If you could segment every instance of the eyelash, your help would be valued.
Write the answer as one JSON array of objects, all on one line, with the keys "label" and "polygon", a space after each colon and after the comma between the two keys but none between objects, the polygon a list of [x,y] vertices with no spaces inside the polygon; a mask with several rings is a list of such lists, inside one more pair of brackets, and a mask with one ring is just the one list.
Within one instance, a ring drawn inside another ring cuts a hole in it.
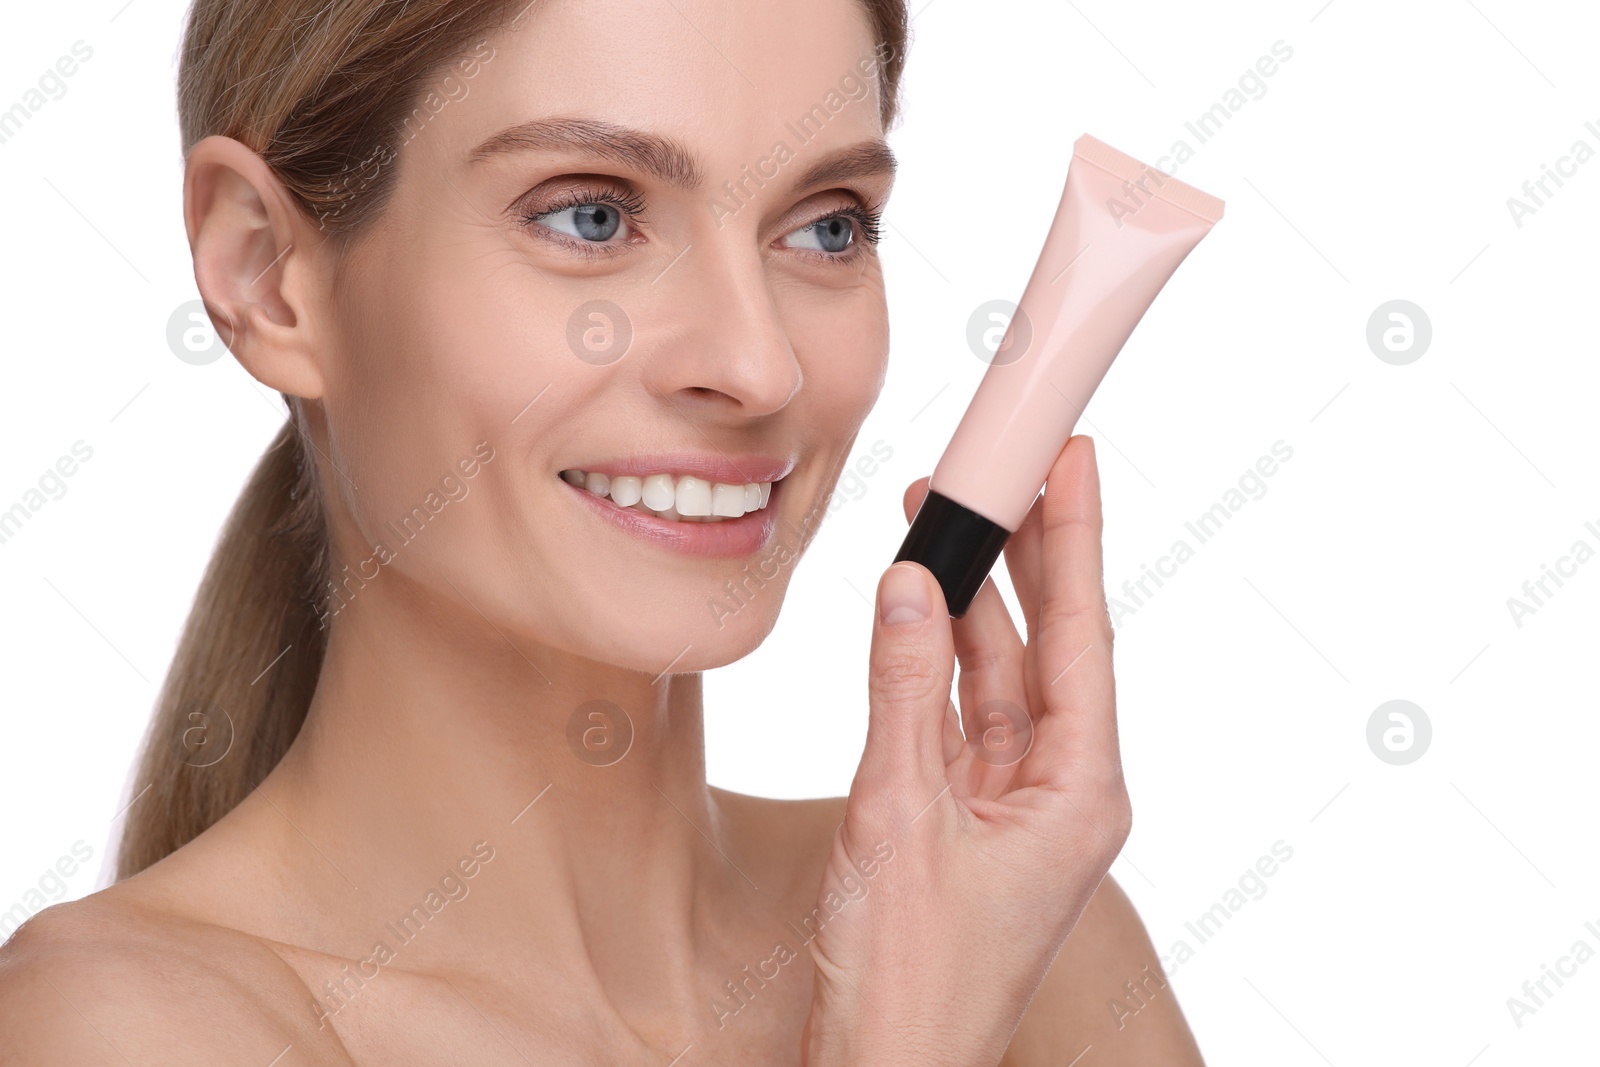
[{"label": "eyelash", "polygon": [[533,212],[521,212],[520,219],[522,225],[540,236],[564,245],[592,258],[613,255],[622,250],[618,245],[581,241],[541,224],[540,219],[580,205],[607,204],[614,206],[632,222],[644,221],[644,201],[638,194],[622,194],[614,189],[597,189],[581,188],[559,195],[557,200]]},{"label": "eyelash", "polygon": [[[646,222],[644,200],[637,194],[622,194],[614,189],[581,189],[562,194],[553,202],[543,206],[537,211],[520,213],[520,221],[525,228],[537,232],[541,238],[553,240],[592,258],[614,255],[621,251],[620,245],[581,241],[541,224],[541,218],[578,206],[593,204],[609,204],[614,206],[632,223]],[[848,263],[862,255],[861,245],[876,246],[881,239],[880,226],[882,211],[874,208],[849,205],[819,217],[791,232],[797,232],[831,218],[846,217],[856,222],[857,240],[852,243],[850,253],[831,253],[823,250],[798,248],[788,250],[825,262]]]},{"label": "eyelash", "polygon": [[[880,223],[882,213],[878,210],[853,205],[849,205],[839,210],[834,211],[806,225],[814,225],[829,218],[846,217],[854,220],[859,224],[858,235],[860,241],[868,246],[876,246],[881,239]],[[841,258],[835,255],[824,253],[832,258]],[[797,250],[801,251],[816,251],[814,250]]]}]

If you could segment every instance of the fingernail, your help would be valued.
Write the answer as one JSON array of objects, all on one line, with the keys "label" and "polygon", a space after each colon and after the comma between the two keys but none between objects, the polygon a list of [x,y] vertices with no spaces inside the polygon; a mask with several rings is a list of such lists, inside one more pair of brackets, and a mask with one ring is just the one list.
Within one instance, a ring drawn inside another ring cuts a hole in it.
[{"label": "fingernail", "polygon": [[881,620],[887,624],[906,624],[920,622],[930,614],[930,603],[926,584],[921,575],[917,573],[915,564],[903,562],[890,566],[881,584],[879,610]]}]

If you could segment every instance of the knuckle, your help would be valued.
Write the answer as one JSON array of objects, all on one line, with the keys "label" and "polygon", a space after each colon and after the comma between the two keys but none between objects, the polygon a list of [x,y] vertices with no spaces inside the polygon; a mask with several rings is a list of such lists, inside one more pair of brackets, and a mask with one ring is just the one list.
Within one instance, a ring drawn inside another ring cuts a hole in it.
[{"label": "knuckle", "polygon": [[873,661],[868,691],[874,700],[897,700],[924,695],[934,690],[935,676],[931,664],[919,651],[908,645],[893,645],[880,651]]},{"label": "knuckle", "polygon": [[1046,529],[1055,529],[1061,531],[1084,530],[1094,535],[1094,540],[1098,545],[1103,532],[1103,512],[1099,509],[1081,510],[1067,507],[1064,501],[1052,508],[1049,503],[1049,493],[1046,492],[1046,505],[1043,519]]},{"label": "knuckle", "polygon": [[1133,816],[1131,800],[1125,790],[1120,790],[1106,802],[1106,834],[1115,841],[1119,851],[1130,835],[1133,823]]},{"label": "knuckle", "polygon": [[969,673],[980,673],[991,669],[1002,664],[1005,658],[1000,651],[991,646],[982,646],[971,651],[963,659],[961,665],[963,670]]},{"label": "knuckle", "polygon": [[872,845],[887,838],[905,838],[910,821],[920,815],[925,815],[917,829],[933,830],[941,824],[940,802],[951,803],[949,796],[941,797],[939,789],[918,776],[901,774],[863,775],[858,773],[850,786],[845,823],[852,841],[859,844],[870,839]]},{"label": "knuckle", "polygon": [[857,832],[870,833],[878,832],[894,824],[896,815],[904,806],[902,796],[906,788],[898,781],[872,776],[864,776],[858,773],[851,786],[847,801],[847,824]]},{"label": "knuckle", "polygon": [[1064,797],[1057,823],[1065,837],[1064,845],[1068,853],[1083,862],[1108,866],[1119,855],[1132,830],[1132,809],[1130,797],[1118,778],[1116,783],[1080,792],[1077,797]]},{"label": "knuckle", "polygon": [[968,652],[959,665],[965,674],[976,676],[987,673],[1008,674],[1021,668],[1021,655],[1009,649],[989,645],[985,645]]},{"label": "knuckle", "polygon": [[1047,600],[1041,609],[1040,618],[1042,626],[1061,629],[1070,632],[1086,632],[1100,636],[1109,644],[1112,639],[1113,629],[1106,600],[1103,596],[1096,603],[1074,602],[1063,600]]}]

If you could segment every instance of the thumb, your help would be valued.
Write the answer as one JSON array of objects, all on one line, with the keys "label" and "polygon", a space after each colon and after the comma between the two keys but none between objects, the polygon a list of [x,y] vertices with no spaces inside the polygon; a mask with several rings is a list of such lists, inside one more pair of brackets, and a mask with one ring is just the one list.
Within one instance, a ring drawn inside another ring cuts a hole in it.
[{"label": "thumb", "polygon": [[869,661],[869,719],[867,740],[853,792],[861,788],[904,795],[904,801],[919,809],[947,784],[943,754],[943,733],[954,674],[954,650],[951,626],[943,594],[934,576],[921,564],[905,561],[892,564],[880,578]]}]

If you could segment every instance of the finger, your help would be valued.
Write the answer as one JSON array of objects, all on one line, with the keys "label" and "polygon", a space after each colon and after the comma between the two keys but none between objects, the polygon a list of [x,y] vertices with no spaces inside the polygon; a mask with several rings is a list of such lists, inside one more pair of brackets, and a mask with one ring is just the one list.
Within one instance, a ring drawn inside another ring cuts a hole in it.
[{"label": "finger", "polygon": [[903,495],[903,509],[908,523],[914,518],[927,494],[931,477],[925,476],[909,484]]},{"label": "finger", "polygon": [[[961,724],[975,763],[967,783],[969,795],[996,796],[1004,792],[1013,768],[1031,746],[1033,727],[1023,671],[1025,646],[992,576],[986,578],[962,619],[952,620],[953,647],[960,668],[959,683]],[[928,490],[930,478],[924,477],[909,484],[902,501],[907,521],[912,521]]]},{"label": "finger", "polygon": [[[961,722],[967,739],[975,743],[987,730],[991,743],[1000,739],[997,722],[990,714],[979,715],[979,706],[990,701],[1008,701],[1026,714],[1027,702],[1021,673],[1024,645],[992,576],[986,578],[962,619],[952,620],[953,644],[960,668]],[[930,477],[923,477],[909,484],[902,500],[907,522],[912,520],[929,490]],[[1029,729],[1025,724],[1017,724],[1020,729]]]},{"label": "finger", "polygon": [[1015,769],[1032,745],[1034,729],[1024,674],[1025,647],[992,576],[982,583],[966,615],[952,623],[953,646],[960,669],[959,686],[963,722],[974,762],[966,781],[973,796],[994,797],[1004,793]]},{"label": "finger", "polygon": [[1102,514],[1094,445],[1090,437],[1073,436],[1049,474],[1042,513],[1041,590],[1037,644],[1038,684],[1044,711],[1036,727],[1035,747],[1048,774],[1064,774],[1069,762],[1075,775],[1101,773],[1109,779],[1120,777],[1111,653],[1113,636],[1103,587]]},{"label": "finger", "polygon": [[878,582],[869,665],[869,716],[867,740],[852,793],[886,791],[897,794],[896,803],[924,804],[946,786],[943,737],[954,669],[954,658],[948,613],[941,589],[931,573],[921,565],[908,560],[890,565]]}]

